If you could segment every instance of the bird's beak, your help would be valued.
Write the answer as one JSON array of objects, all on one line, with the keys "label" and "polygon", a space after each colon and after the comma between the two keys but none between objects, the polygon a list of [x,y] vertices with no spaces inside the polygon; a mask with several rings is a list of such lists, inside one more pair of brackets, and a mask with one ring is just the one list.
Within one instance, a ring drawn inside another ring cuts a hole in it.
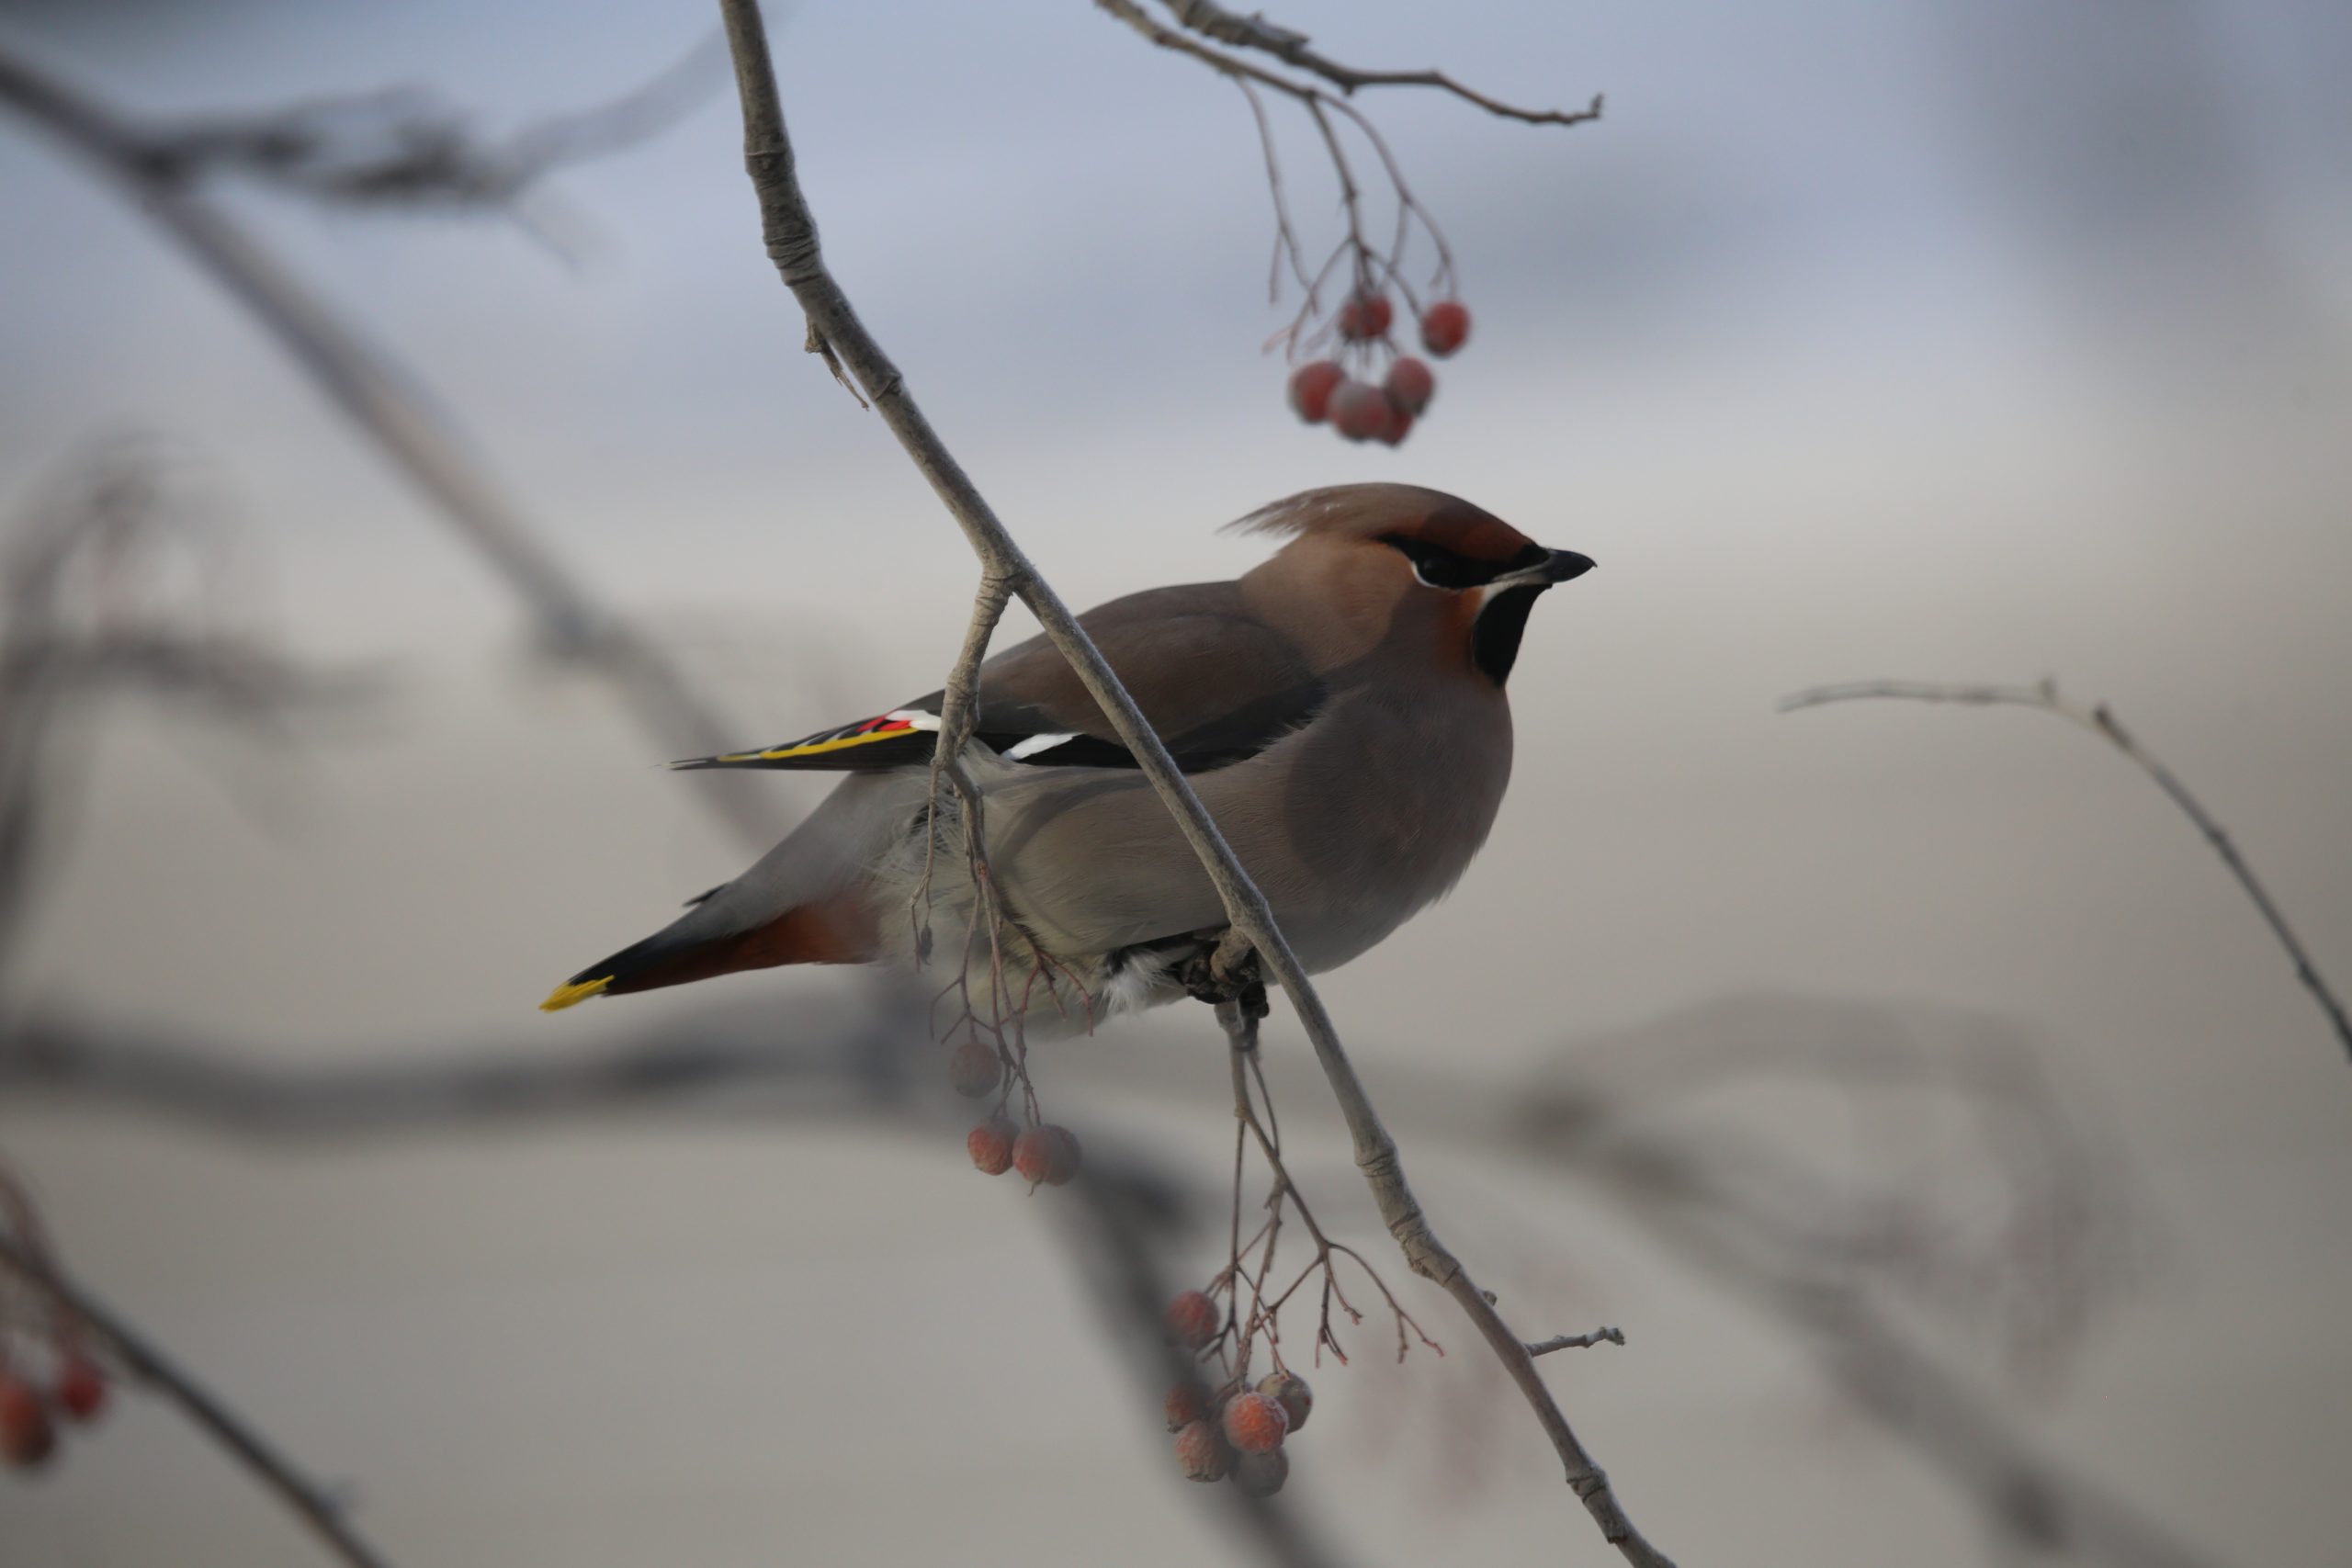
[{"label": "bird's beak", "polygon": [[1520,586],[1547,587],[1577,578],[1592,570],[1596,563],[1589,558],[1575,551],[1555,550],[1543,561],[1495,579],[1487,586],[1490,592]]}]

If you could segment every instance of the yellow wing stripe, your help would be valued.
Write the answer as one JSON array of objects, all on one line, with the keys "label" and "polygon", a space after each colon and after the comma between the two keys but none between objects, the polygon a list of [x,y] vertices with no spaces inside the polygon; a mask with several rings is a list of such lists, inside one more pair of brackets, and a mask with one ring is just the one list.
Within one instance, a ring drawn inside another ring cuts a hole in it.
[{"label": "yellow wing stripe", "polygon": [[563,1010],[604,992],[613,982],[615,976],[607,976],[579,983],[560,986],[539,1006],[541,1010],[550,1012]]},{"label": "yellow wing stripe", "polygon": [[885,730],[844,736],[809,743],[802,743],[757,751],[718,755],[714,761],[724,763],[782,760],[822,754],[879,741],[896,739],[915,732],[911,727],[900,727]]}]

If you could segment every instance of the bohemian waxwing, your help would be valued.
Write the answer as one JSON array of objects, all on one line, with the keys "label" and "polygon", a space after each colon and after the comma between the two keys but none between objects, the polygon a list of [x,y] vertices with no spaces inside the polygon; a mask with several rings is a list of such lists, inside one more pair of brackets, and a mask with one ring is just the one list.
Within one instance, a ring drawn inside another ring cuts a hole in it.
[{"label": "bohemian waxwing", "polygon": [[[1513,741],[1504,686],[1537,596],[1594,565],[1585,555],[1542,547],[1487,512],[1436,490],[1366,483],[1311,491],[1261,509],[1232,527],[1289,537],[1281,550],[1237,581],[1153,589],[1111,602],[1080,617],[1261,887],[1305,967],[1327,970],[1361,954],[1454,885],[1490,829],[1507,782]],[[983,664],[968,770],[985,802],[984,846],[1005,919],[996,948],[973,930],[974,885],[947,787],[933,812],[931,766],[942,693],[785,745],[679,762],[681,768],[831,770],[849,774],[800,826],[745,873],[701,897],[669,927],[581,971],[541,1005],[551,1011],[596,995],[640,991],[772,964],[934,961],[963,966],[979,1014],[1075,1024],[1183,997],[1180,969],[1214,944],[1223,909],[1208,878],[1113,728],[1058,653],[1040,637],[1002,651]]]}]

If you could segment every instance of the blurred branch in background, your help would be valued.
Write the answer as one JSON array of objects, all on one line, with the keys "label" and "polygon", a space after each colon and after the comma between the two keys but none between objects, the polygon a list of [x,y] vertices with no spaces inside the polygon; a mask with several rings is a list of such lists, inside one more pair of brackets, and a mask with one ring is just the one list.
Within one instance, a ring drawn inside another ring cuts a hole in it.
[{"label": "blurred branch in background", "polygon": [[[942,1094],[922,1006],[911,998],[881,994],[836,1016],[801,1017],[785,1042],[763,1009],[663,1028],[608,1053],[525,1063],[493,1050],[415,1047],[387,1052],[381,1064],[312,1070],[252,1066],[221,1048],[88,1024],[59,1016],[28,1019],[0,1033],[0,1090],[139,1111],[243,1138],[320,1140],[319,1148],[348,1153],[359,1136],[435,1135],[454,1127],[499,1128],[547,1119],[673,1112],[810,1121],[835,1129],[849,1122],[927,1137],[961,1124],[960,1104]],[[1157,1414],[1168,1389],[1196,1375],[1192,1357],[1162,1332],[1161,1309],[1170,1293],[1165,1257],[1189,1242],[1207,1213],[1204,1198],[1135,1149],[1097,1139],[1083,1180],[1049,1190],[1053,1225],[1136,1379],[1143,1407]],[[30,1253],[0,1238],[0,1265],[14,1266],[95,1323],[135,1375],[170,1395],[322,1529],[339,1521],[330,1499],[204,1393],[201,1387]],[[1215,1489],[1232,1524],[1272,1568],[1336,1568],[1341,1561],[1294,1508],[1276,1508],[1236,1486]]]},{"label": "blurred branch in background", "polygon": [[758,0],[718,0],[734,62],[744,130],[744,162],[755,194],[766,251],[805,315],[808,345],[841,377],[844,367],[963,532],[981,568],[968,654],[987,642],[994,604],[1008,592],[1019,598],[1108,720],[1195,855],[1224,908],[1228,926],[1207,971],[1233,997],[1261,978],[1278,984],[1306,1034],[1351,1136],[1358,1167],[1409,1268],[1451,1294],[1514,1381],[1562,1463],[1565,1480],[1608,1541],[1639,1568],[1671,1568],[1670,1561],[1634,1526],[1605,1472],[1583,1446],[1516,1333],[1436,1232],[1408,1184],[1400,1150],[1380,1118],[1315,987],[1273,918],[1271,903],[1248,874],[1152,726],[1067,604],[1035,568],[915,402],[899,369],[865,325],[822,257],[816,222],[799,182]]},{"label": "blurred branch in background", "polygon": [[[1453,1074],[1405,1078],[1392,1098],[1396,1127],[1422,1144],[1501,1159],[1607,1201],[1645,1239],[1689,1263],[1809,1350],[1825,1382],[1962,1492],[1995,1537],[2020,1550],[2124,1568],[2192,1568],[2211,1561],[2039,1450],[2006,1416],[1984,1375],[1953,1370],[1973,1348],[1992,1350],[2016,1383],[2041,1388],[2133,1279],[2144,1225],[2126,1173],[2085,1122],[2085,1107],[2046,1079],[2029,1043],[1962,1014],[1956,1024],[1842,1001],[1748,995],[1616,1035],[1572,1043],[1530,1081],[1473,1088]],[[0,1037],[0,1093],[198,1123],[233,1136],[350,1140],[549,1119],[661,1114],[725,1117],[863,1113],[887,1125],[922,1119],[938,1076],[912,1062],[918,1030],[819,1018],[797,1043],[782,1043],[760,1009],[668,1027],[598,1056],[525,1061],[492,1051],[385,1054],[378,1063],[323,1069],[258,1068],[200,1043],[51,1016]],[[1187,1371],[1157,1330],[1166,1286],[1129,1254],[1212,1201],[1140,1168],[1127,1153],[1090,1148],[1088,1178],[1059,1190],[1080,1203],[1087,1269],[1116,1268],[1114,1290],[1134,1299],[1114,1316],[1148,1352],[1138,1374]],[[1768,1136],[1705,1103],[1728,1089],[1741,1106],[1779,1092],[1829,1097],[1856,1124],[1857,1169],[1832,1171],[1801,1119],[1772,1113]],[[1225,1111],[1219,1084],[1182,1064],[1133,1058],[1091,1073],[1090,1088],[1155,1108]],[[1275,1092],[1306,1090],[1308,1066],[1269,1063]],[[1150,1213],[1105,1217],[1148,1195]]]},{"label": "blurred branch in background", "polygon": [[[1951,1362],[1971,1331],[1996,1325],[1995,1343],[2019,1381],[2041,1382],[2131,1276],[2136,1224],[2120,1169],[2082,1127],[2080,1110],[2059,1097],[2025,1043],[1978,1029],[1963,1049],[1928,1050],[1849,1008],[1844,1017],[1755,999],[1666,1028],[1631,1032],[1577,1051],[1551,1081],[1515,1099],[1499,1138],[1611,1199],[1642,1230],[1807,1345],[1826,1382],[1967,1495],[1996,1538],[2017,1551],[2129,1568],[2189,1568],[2211,1561],[2092,1483],[2039,1452]],[[1773,1088],[1829,1092],[1850,1100],[1856,1124],[1880,1127],[1890,1145],[1867,1182],[1839,1182],[1799,1140],[1759,1139],[1722,1124],[1679,1129],[1658,1120],[1682,1102],[1733,1088],[1750,1095]],[[1963,1158],[1923,1162],[1928,1128],[1897,1133],[1905,1101],[1959,1118]],[[1976,1198],[1991,1213],[1971,1219],[1965,1177],[1990,1174],[1997,1190]]]},{"label": "blurred branch in background", "polygon": [[2015,705],[2043,711],[2104,740],[2143,770],[2191,822],[2222,860],[2288,955],[2299,982],[2309,991],[2330,1023],[2348,1057],[2352,1057],[2352,1016],[2322,976],[2298,936],[2222,825],[2168,767],[2140,745],[2103,703],[2086,705],[2063,695],[2055,681],[2047,679],[2032,686],[1976,685],[1895,681],[1867,681],[1811,688],[1783,698],[1779,705],[1782,713],[1846,701],[1885,699],[1976,705]]},{"label": "blurred branch in background", "polygon": [[[333,1489],[311,1479],[262,1433],[152,1339],[66,1276],[29,1225],[20,1224],[14,1232],[0,1226],[0,1278],[37,1292],[50,1310],[68,1315],[79,1332],[94,1337],[139,1383],[175,1404],[321,1540],[334,1556],[355,1568],[387,1568],[387,1562],[352,1525]],[[11,1326],[0,1320],[0,1334]]]},{"label": "blurred branch in background", "polygon": [[[77,766],[81,726],[104,699],[129,694],[207,720],[277,734],[295,716],[347,710],[380,694],[381,682],[359,672],[313,671],[226,623],[217,540],[207,536],[158,447],[146,441],[116,441],[97,448],[29,504],[0,538],[0,979],[4,977],[41,870],[40,857],[55,855],[64,836],[60,818],[82,795]],[[175,565],[186,565],[186,582],[175,582]]]},{"label": "blurred branch in background", "polygon": [[[168,131],[145,127],[0,49],[0,101],[67,143],[114,182],[255,316],[313,382],[483,558],[523,604],[546,650],[612,682],[631,715],[672,756],[710,753],[735,742],[729,726],[652,642],[594,593],[546,543],[544,534],[509,498],[458,426],[385,350],[368,341],[202,193],[203,176],[216,167],[267,164],[279,181],[311,195],[413,205],[427,195],[477,210],[513,197],[553,164],[605,149],[668,122],[700,71],[692,59],[613,109],[547,123],[499,149],[470,148],[452,122],[355,116],[372,129],[360,145],[336,144],[322,109],[298,111],[298,123],[280,117],[274,144],[291,149],[262,161],[254,149],[271,137],[197,124]],[[746,840],[766,845],[775,824],[752,796],[708,788],[695,796]],[[366,150],[391,123],[409,127],[374,152]]]},{"label": "blurred branch in background", "polygon": [[544,214],[531,210],[546,175],[562,166],[628,148],[658,135],[708,98],[725,82],[723,43],[715,32],[673,66],[615,101],[529,124],[496,141],[474,132],[464,111],[425,90],[394,89],[359,96],[307,101],[269,111],[199,118],[132,131],[130,156],[145,164],[153,180],[178,186],[220,172],[240,173],[307,198],[368,209],[399,207],[513,217],[551,239]]}]

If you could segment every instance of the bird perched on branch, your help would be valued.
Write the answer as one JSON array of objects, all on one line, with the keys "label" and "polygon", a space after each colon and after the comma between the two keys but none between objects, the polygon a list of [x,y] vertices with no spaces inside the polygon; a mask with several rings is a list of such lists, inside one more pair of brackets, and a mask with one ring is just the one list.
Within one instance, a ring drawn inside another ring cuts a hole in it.
[{"label": "bird perched on branch", "polygon": [[[1456,883],[1490,829],[1508,780],[1513,740],[1505,689],[1532,606],[1545,591],[1592,568],[1587,556],[1542,547],[1480,508],[1440,491],[1394,483],[1313,490],[1260,509],[1232,527],[1287,538],[1276,554],[1237,580],[1148,590],[1102,605],[1080,618],[1262,890],[1302,963],[1318,972],[1360,955]],[[982,877],[965,841],[956,792],[932,778],[941,692],[853,724],[762,750],[689,760],[673,767],[838,771],[849,774],[799,827],[745,873],[698,899],[669,927],[581,971],[541,1005],[551,1011],[582,1001],[778,964],[941,961],[959,969],[979,1015],[1078,1023],[1185,996],[1184,973],[1216,945],[1224,910],[1207,875],[1111,725],[1059,654],[1041,636],[984,662],[965,767],[982,804]]]}]

